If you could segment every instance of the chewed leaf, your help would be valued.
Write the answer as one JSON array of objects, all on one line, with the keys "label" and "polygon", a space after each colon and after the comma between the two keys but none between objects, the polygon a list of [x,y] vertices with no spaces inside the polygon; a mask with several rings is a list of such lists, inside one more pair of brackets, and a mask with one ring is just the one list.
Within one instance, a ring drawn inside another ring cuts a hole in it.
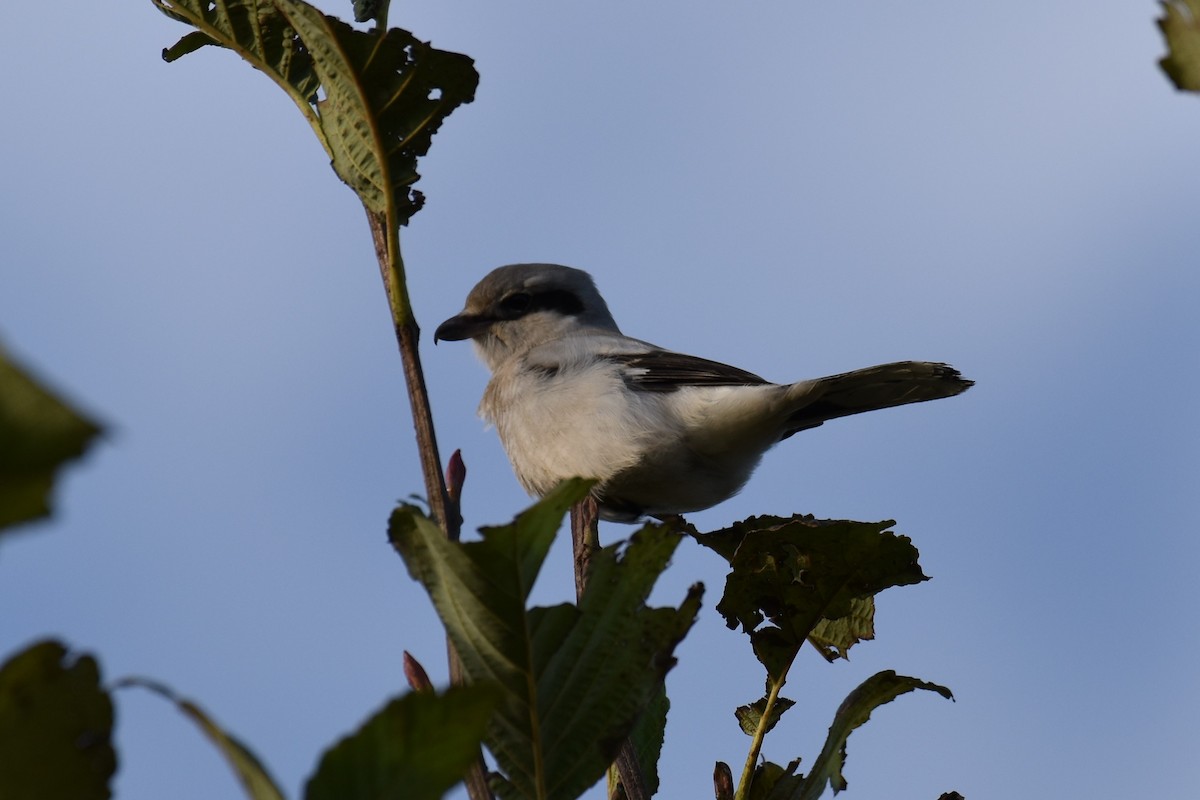
[{"label": "chewed leaf", "polygon": [[[362,32],[300,0],[151,0],[163,13],[198,29],[163,51],[168,62],[212,44],[234,51],[282,87],[305,116],[327,152],[336,173],[357,193],[368,210],[387,215],[394,225],[404,224],[420,208],[423,198],[412,188],[418,177],[416,161],[427,152],[432,135],[455,108],[472,100],[479,77],[469,57],[436,49],[404,30]],[[360,10],[376,14],[379,4]]]},{"label": "chewed leaf", "polygon": [[838,659],[848,659],[848,651],[856,642],[874,639],[874,613],[875,605],[873,597],[854,598],[850,604],[850,613],[836,619],[821,619],[809,634],[808,640],[829,662]]},{"label": "chewed leaf", "polygon": [[319,84],[312,68],[312,59],[296,33],[270,0],[152,0],[156,7],[172,18],[193,26],[198,29],[163,51],[164,60],[172,61],[207,45],[215,45],[232,50],[284,88],[302,110],[307,109],[309,99],[315,95]]},{"label": "chewed leaf", "polygon": [[713,534],[696,534],[696,539],[731,561],[724,594],[717,606],[730,628],[740,627],[751,636],[757,655],[773,677],[780,677],[802,644],[811,637],[825,656],[841,653],[872,633],[873,605],[865,602],[884,589],[927,580],[918,563],[918,552],[909,539],[889,530],[893,522],[866,523],[843,520],[816,520],[809,517],[755,517]]},{"label": "chewed leaf", "polygon": [[438,50],[404,30],[392,29],[381,35],[359,31],[299,0],[275,0],[276,4],[306,44],[325,96],[315,107],[330,150],[335,171],[358,194],[367,208],[382,213],[391,206],[400,225],[419,209],[424,200],[411,187],[417,181],[416,161],[427,152],[433,135],[453,109],[472,100],[478,79],[472,60],[464,55]]}]

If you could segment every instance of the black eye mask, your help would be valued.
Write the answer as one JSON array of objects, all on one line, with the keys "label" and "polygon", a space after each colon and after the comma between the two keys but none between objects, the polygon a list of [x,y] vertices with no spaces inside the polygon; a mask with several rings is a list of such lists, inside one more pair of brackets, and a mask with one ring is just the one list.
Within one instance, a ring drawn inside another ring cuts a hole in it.
[{"label": "black eye mask", "polygon": [[575,293],[566,290],[556,289],[537,292],[515,292],[505,297],[497,306],[497,319],[514,320],[538,311],[555,311],[565,316],[575,316],[583,312],[583,303]]}]

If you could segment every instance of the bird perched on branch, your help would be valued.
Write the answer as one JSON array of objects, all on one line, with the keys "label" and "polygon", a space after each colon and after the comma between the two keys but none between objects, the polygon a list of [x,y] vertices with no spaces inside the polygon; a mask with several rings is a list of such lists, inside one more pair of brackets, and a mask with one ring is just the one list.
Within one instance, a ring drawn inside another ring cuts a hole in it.
[{"label": "bird perched on branch", "polygon": [[522,486],[539,497],[569,477],[597,478],[595,493],[603,519],[631,522],[647,515],[662,516],[706,509],[733,496],[743,487],[766,450],[785,438],[838,417],[957,395],[974,384],[952,367],[942,363],[898,362],[790,384],[775,384],[745,370],[664,349],[622,334],[588,272],[552,264],[517,264],[494,269],[470,291],[463,311],[439,325],[433,340],[470,340],[492,374],[478,411],[495,426]]}]

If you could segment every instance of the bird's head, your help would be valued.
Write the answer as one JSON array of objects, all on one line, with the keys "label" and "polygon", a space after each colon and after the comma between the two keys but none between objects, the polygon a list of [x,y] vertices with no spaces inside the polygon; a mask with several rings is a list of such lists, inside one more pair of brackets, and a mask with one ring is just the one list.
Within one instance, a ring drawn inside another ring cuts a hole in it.
[{"label": "bird's head", "polygon": [[553,264],[517,264],[497,268],[482,279],[470,292],[463,310],[440,325],[434,335],[434,342],[471,339],[481,357],[493,371],[508,358],[543,343],[564,337],[588,328],[619,332],[606,304],[589,274],[581,270]]}]

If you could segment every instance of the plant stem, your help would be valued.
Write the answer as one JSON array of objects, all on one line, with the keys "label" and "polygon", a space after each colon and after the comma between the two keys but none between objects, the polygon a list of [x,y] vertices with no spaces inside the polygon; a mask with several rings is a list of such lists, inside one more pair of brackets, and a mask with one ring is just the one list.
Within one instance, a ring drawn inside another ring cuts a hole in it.
[{"label": "plant stem", "polygon": [[572,507],[570,516],[572,536],[577,602],[581,602],[590,572],[590,564],[593,553],[599,549],[598,530],[598,512],[596,501],[590,495]]},{"label": "plant stem", "polygon": [[[600,547],[598,536],[598,507],[595,499],[590,495],[571,508],[571,526],[577,599],[581,601],[588,581],[592,556]],[[627,736],[621,744],[614,762],[627,800],[650,800],[650,794],[639,762],[631,741]]]},{"label": "plant stem", "polygon": [[388,12],[390,4],[390,0],[379,0],[376,13],[376,30],[386,33],[387,29],[387,22]]},{"label": "plant stem", "polygon": [[419,328],[409,306],[398,249],[394,243],[395,232],[388,223],[386,215],[368,210],[367,214],[401,357],[428,501],[434,521],[453,539],[458,539],[457,515],[449,514],[450,501],[447,492],[433,424],[432,415],[418,349]]},{"label": "plant stem", "polygon": [[[461,532],[461,520],[456,501],[452,501],[447,490],[435,433],[429,399],[419,355],[419,328],[411,311],[405,286],[397,239],[398,227],[389,223],[387,215],[367,210],[369,224],[399,347],[428,501],[433,519],[451,540],[458,540]],[[494,800],[487,782],[486,767],[481,753],[466,773],[465,780],[470,800]],[[452,685],[463,685],[465,681],[462,664],[451,642],[447,639],[448,669]]]},{"label": "plant stem", "polygon": [[777,680],[769,677],[770,686],[763,711],[753,737],[751,747],[747,757],[734,800],[746,800],[749,796],[751,785],[768,725],[774,706],[785,683],[787,674],[797,654],[793,653],[791,658],[784,666]]},{"label": "plant stem", "polygon": [[622,743],[615,762],[622,786],[627,800],[649,800],[650,796],[641,767],[631,741],[627,737]]}]

